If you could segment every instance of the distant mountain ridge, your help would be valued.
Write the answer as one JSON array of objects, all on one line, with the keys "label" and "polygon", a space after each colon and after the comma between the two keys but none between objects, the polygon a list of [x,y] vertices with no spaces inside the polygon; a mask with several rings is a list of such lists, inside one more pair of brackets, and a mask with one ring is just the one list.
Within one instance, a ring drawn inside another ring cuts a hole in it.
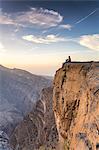
[{"label": "distant mountain ridge", "polygon": [[32,110],[33,106],[37,100],[39,100],[42,89],[48,87],[52,85],[52,80],[50,79],[48,79],[42,76],[35,75],[24,70],[18,69],[11,69],[4,67],[1,64],[0,66],[0,130],[3,131],[9,136],[14,128],[23,118],[26,114]]}]

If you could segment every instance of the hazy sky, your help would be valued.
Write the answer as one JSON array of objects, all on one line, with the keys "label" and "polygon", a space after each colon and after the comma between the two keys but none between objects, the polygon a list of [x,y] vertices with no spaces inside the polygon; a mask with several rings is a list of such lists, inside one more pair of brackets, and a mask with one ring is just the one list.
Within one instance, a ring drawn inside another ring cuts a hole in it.
[{"label": "hazy sky", "polygon": [[25,1],[21,0],[19,1],[11,0],[13,1],[7,0],[0,0],[0,64],[4,65],[8,67],[15,67],[25,69],[37,74],[53,75],[55,72],[61,65],[70,54],[73,60],[87,61],[90,60],[99,60],[99,1],[86,1],[88,2],[82,1],[83,2],[75,1],[34,1],[29,0]]}]

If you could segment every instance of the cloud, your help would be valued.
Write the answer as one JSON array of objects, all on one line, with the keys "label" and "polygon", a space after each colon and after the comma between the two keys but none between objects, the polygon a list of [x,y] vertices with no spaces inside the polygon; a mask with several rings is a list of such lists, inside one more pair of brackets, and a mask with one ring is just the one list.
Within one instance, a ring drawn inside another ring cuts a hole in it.
[{"label": "cloud", "polygon": [[52,35],[48,35],[44,37],[45,36],[42,37],[41,35],[40,37],[32,35],[27,35],[22,37],[22,39],[32,42],[38,44],[48,44],[58,42],[62,42],[66,41],[66,39],[62,37],[60,37],[56,35],[50,34]]},{"label": "cloud", "polygon": [[5,14],[0,14],[0,24],[6,24],[6,25],[10,24],[11,25],[15,25],[17,23],[13,22],[15,21],[11,19],[8,15],[9,14],[3,13]]},{"label": "cloud", "polygon": [[81,36],[79,41],[80,45],[84,46],[90,49],[99,51],[99,34],[94,34],[92,35],[85,35]]},{"label": "cloud", "polygon": [[0,24],[8,24],[18,26],[26,27],[30,27],[34,26],[34,25],[43,27],[45,28],[54,27],[61,23],[63,19],[63,16],[62,16],[57,12],[53,10],[50,10],[41,8],[39,9],[35,8],[31,8],[30,10],[23,12],[19,12],[11,14],[7,15],[9,14],[4,13],[0,14]]},{"label": "cloud", "polygon": [[4,47],[2,43],[0,41],[0,49],[3,49]]},{"label": "cloud", "polygon": [[63,24],[65,25],[60,25],[60,28],[67,29],[67,30],[71,30],[72,28],[73,27],[69,24]]},{"label": "cloud", "polygon": [[6,52],[6,51],[3,44],[0,42],[0,52],[2,53]]}]

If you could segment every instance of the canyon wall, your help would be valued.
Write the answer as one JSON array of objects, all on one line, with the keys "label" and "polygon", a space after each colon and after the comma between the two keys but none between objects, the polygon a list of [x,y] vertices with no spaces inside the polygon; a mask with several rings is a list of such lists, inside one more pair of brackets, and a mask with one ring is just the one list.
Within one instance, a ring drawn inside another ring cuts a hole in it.
[{"label": "canyon wall", "polygon": [[[9,146],[9,138],[12,134],[12,133],[15,128],[23,119],[30,111],[32,111],[35,106],[36,101],[40,98],[40,96],[42,89],[48,87],[52,85],[52,79],[44,76],[40,76],[32,74],[26,71],[19,69],[9,69],[0,65],[0,149],[4,149],[5,148],[7,150],[8,144]],[[5,139],[5,137],[1,135],[7,135],[8,137],[8,139]]]},{"label": "canyon wall", "polygon": [[69,62],[64,64],[63,64],[62,68],[56,71],[56,74],[54,79],[53,100],[53,106],[55,117],[57,127],[59,136],[59,140],[60,148],[57,150],[98,150],[99,148],[99,62]]},{"label": "canyon wall", "polygon": [[5,67],[1,66],[0,67],[0,130],[5,132],[8,135],[10,135],[15,126],[22,120],[24,116],[32,110],[35,102],[39,99],[42,89],[48,87],[52,85],[52,80],[42,76],[35,75],[23,70],[17,69],[9,69]]},{"label": "canyon wall", "polygon": [[11,144],[13,149],[16,150],[33,150],[44,149],[48,150],[50,148],[51,150],[56,148],[58,141],[58,134],[55,122],[54,114],[52,108],[52,103],[53,89],[50,87],[42,90],[42,94],[41,95],[40,100],[37,101],[36,105],[32,111],[26,116],[22,122],[18,125],[10,138],[10,144]]}]

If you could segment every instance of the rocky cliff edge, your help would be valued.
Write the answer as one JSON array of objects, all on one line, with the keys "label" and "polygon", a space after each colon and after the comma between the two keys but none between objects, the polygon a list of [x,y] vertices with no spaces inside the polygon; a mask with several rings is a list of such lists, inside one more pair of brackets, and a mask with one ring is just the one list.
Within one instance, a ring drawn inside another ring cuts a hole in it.
[{"label": "rocky cliff edge", "polygon": [[56,73],[54,80],[53,101],[53,106],[55,117],[56,122],[59,135],[59,138],[60,150],[66,149],[71,150],[98,150],[99,148],[99,62],[72,62],[68,63],[65,63]]}]

